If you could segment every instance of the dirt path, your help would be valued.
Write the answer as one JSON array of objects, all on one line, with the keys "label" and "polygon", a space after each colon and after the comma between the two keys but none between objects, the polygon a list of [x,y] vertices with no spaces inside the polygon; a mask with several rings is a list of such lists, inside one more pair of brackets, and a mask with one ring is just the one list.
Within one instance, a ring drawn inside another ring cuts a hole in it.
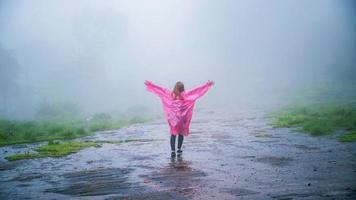
[{"label": "dirt path", "polygon": [[352,143],[341,143],[332,138],[325,137],[317,138],[294,132],[289,129],[275,129],[268,125],[268,120],[263,115],[265,111],[258,109],[235,109],[239,111],[230,111],[228,116],[225,111],[210,111],[202,110],[195,113],[191,127],[191,135],[185,139],[183,147],[184,151],[182,157],[171,159],[170,154],[168,128],[164,121],[134,125],[120,130],[107,133],[100,133],[85,139],[96,140],[109,140],[138,139],[120,144],[105,144],[99,148],[89,148],[62,158],[47,158],[7,162],[4,157],[13,153],[26,151],[35,145],[17,145],[0,148],[0,199],[66,199],[70,198],[77,199],[203,199],[343,199],[356,199],[356,145]]}]

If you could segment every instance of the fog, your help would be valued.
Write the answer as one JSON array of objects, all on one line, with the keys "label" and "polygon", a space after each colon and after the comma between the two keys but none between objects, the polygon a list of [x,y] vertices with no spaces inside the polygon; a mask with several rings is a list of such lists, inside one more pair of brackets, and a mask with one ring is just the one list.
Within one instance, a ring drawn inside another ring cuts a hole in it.
[{"label": "fog", "polygon": [[38,105],[42,103],[71,102],[79,105],[82,110],[89,112],[101,112],[124,111],[133,107],[147,107],[154,110],[160,108],[158,99],[146,91],[143,82],[148,80],[171,89],[177,81],[182,81],[187,89],[195,87],[210,79],[215,81],[215,86],[207,95],[200,100],[199,106],[219,106],[269,101],[275,101],[282,93],[294,91],[303,86],[326,82],[335,83],[353,81],[356,74],[356,3],[351,0],[279,0],[269,1],[245,0],[217,1],[199,0],[193,1],[185,0],[169,1],[165,0],[143,1],[134,0],[126,1],[69,1],[2,0],[0,4],[0,116],[11,118],[32,118]]}]

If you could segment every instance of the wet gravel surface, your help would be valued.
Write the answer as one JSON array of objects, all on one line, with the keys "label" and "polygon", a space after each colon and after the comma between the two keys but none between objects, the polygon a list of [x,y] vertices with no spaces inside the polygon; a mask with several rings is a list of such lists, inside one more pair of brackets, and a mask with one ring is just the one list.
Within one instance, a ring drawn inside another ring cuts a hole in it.
[{"label": "wet gravel surface", "polygon": [[262,109],[247,107],[222,110],[203,110],[195,111],[191,126],[191,134],[184,139],[182,157],[170,158],[168,126],[163,120],[142,124],[138,124],[115,131],[103,132],[83,139],[106,141],[128,140],[123,143],[105,143],[100,147],[92,147],[61,158],[44,158],[8,162],[3,157],[16,153],[29,151],[40,144],[18,145],[0,147],[0,199],[147,199],[151,200],[182,199],[356,199],[356,143],[340,143],[332,137],[311,137],[286,128],[276,129],[269,125],[270,119],[265,116],[266,111]]}]

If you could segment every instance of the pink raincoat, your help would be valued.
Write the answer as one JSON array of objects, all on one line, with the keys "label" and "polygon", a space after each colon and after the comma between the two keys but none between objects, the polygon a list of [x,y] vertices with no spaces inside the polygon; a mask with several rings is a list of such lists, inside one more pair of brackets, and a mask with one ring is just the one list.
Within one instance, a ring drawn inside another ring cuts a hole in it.
[{"label": "pink raincoat", "polygon": [[200,97],[206,93],[213,84],[213,82],[209,81],[203,85],[191,90],[186,92],[184,90],[181,94],[182,99],[173,99],[172,94],[171,96],[171,91],[167,89],[154,84],[150,81],[146,81],[145,84],[147,90],[159,96],[162,102],[166,120],[167,120],[170,127],[170,133],[173,135],[182,134],[186,137],[189,133],[189,127],[192,116],[194,105],[196,100]]}]

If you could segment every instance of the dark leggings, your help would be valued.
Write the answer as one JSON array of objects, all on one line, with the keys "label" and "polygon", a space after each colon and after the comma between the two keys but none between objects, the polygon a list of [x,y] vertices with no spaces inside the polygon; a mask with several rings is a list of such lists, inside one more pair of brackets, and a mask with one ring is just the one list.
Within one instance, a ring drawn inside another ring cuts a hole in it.
[{"label": "dark leggings", "polygon": [[[175,151],[175,145],[176,135],[171,135],[170,142],[171,146],[171,150],[174,151]],[[183,142],[184,137],[183,135],[179,135],[178,138],[178,149],[181,149]]]}]

